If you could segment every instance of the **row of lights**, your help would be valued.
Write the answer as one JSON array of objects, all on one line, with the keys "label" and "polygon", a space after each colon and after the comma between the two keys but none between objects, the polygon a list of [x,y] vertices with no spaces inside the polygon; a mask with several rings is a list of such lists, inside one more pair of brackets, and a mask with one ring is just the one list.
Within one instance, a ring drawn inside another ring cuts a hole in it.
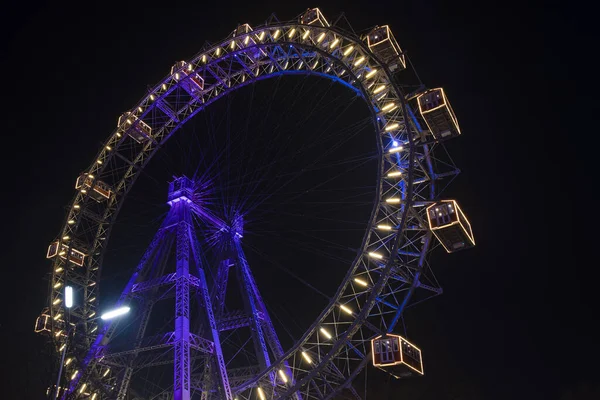
[{"label": "row of lights", "polygon": [[[313,360],[307,351],[302,350],[300,354],[306,363],[313,364]],[[319,327],[319,332],[328,340],[333,338],[332,334],[327,330],[323,327]],[[353,311],[347,306],[343,304],[339,304],[339,308],[346,313],[353,316]],[[289,381],[283,369],[279,369],[278,372],[283,382],[286,383]],[[260,387],[256,387],[258,395],[261,400],[266,400],[264,391]]]}]

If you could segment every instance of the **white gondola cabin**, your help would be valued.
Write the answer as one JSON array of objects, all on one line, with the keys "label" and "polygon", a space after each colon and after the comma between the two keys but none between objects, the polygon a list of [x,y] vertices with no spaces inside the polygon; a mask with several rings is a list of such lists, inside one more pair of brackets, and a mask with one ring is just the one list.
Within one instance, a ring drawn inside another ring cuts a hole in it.
[{"label": "white gondola cabin", "polygon": [[[188,63],[184,61],[178,61],[171,69],[171,75],[174,76],[175,80],[180,81],[182,86],[186,91],[192,95],[195,95],[204,89],[204,81],[202,77],[197,73],[193,70],[193,65]],[[184,79],[188,77],[188,79]]]},{"label": "white gondola cabin", "polygon": [[100,202],[110,198],[111,194],[111,189],[109,185],[103,182],[98,180],[94,183],[94,176],[87,173],[82,173],[78,178],[76,182],[75,188],[81,191],[89,196],[98,202]]},{"label": "white gondola cabin", "polygon": [[[67,253],[69,250],[69,244],[61,243],[57,240],[50,244],[47,253],[47,259],[52,258],[58,255],[60,258],[67,260]],[[83,252],[71,246],[69,255],[68,260],[74,264],[78,266],[83,266],[85,261],[86,254]]]},{"label": "white gondola cabin", "polygon": [[419,111],[426,123],[431,133],[436,140],[442,140],[454,137],[459,136],[461,132],[455,115],[442,88],[435,88],[427,91],[418,96],[418,101]]},{"label": "white gondola cabin", "polygon": [[423,365],[422,361],[421,350],[399,335],[389,334],[375,338],[371,340],[372,349],[373,365],[386,371],[398,378],[416,375],[423,375]]},{"label": "white gondola cabin", "polygon": [[388,67],[392,72],[402,70],[406,68],[405,56],[402,53],[401,49],[391,31],[388,25],[375,27],[367,36],[367,44],[370,50],[383,62],[388,65]]},{"label": "white gondola cabin", "polygon": [[300,18],[300,23],[306,25],[314,25],[324,27],[329,27],[329,24],[323,15],[318,8],[313,8],[307,10]]},{"label": "white gondola cabin", "polygon": [[455,200],[443,200],[431,205],[427,209],[427,215],[430,229],[442,244],[446,251],[449,253],[468,248],[473,247],[475,242],[471,227],[469,222]]},{"label": "white gondola cabin", "polygon": [[118,127],[139,143],[144,143],[149,140],[151,136],[152,130],[150,126],[140,119],[135,115],[130,112],[124,112],[119,118],[118,123]]}]

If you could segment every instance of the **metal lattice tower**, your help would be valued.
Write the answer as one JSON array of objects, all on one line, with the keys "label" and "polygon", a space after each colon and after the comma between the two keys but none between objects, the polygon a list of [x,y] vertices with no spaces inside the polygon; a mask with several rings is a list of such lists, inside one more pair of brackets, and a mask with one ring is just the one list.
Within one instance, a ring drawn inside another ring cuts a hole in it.
[{"label": "metal lattice tower", "polygon": [[[166,364],[173,364],[173,400],[188,400],[193,387],[201,390],[202,399],[233,399],[221,344],[221,333],[242,327],[249,327],[259,368],[266,369],[271,365],[271,358],[283,356],[283,350],[242,249],[243,225],[242,217],[237,215],[227,224],[201,210],[193,200],[195,183],[186,176],[176,178],[170,183],[168,199],[170,210],[141,260],[120,298],[119,304],[137,301],[139,317],[135,339],[130,346],[114,350],[112,344],[119,323],[107,324],[97,339],[89,360],[106,367],[119,369],[114,384],[118,390],[117,399],[125,399],[130,391],[131,378],[135,370]],[[213,288],[209,290],[199,245],[192,219],[194,214],[219,228],[219,247],[223,256],[218,268],[217,279]],[[172,296],[174,291],[175,302],[173,330],[151,336],[147,336],[147,327],[155,304]],[[236,275],[244,305],[244,310],[225,313],[225,302],[228,278],[232,272]],[[204,371],[193,378],[191,371],[192,359],[206,359]],[[198,304],[202,317],[192,326],[191,305],[194,301]],[[174,250],[175,256],[174,272],[168,272],[169,257]],[[274,372],[271,376],[273,385],[278,385],[278,377]],[[287,363],[284,370],[287,377],[292,375]],[[253,370],[249,367],[245,375],[251,375]],[[299,394],[295,393],[292,398],[301,399]]]}]

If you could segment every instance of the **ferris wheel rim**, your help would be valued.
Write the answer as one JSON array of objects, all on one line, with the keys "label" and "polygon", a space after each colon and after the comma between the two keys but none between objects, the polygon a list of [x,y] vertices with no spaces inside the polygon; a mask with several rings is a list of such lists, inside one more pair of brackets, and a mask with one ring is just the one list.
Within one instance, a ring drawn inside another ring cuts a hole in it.
[{"label": "ferris wheel rim", "polygon": [[[376,197],[369,220],[369,223],[362,241],[361,251],[353,261],[346,276],[342,280],[334,297],[307,331],[303,337],[309,336],[311,330],[314,331],[323,317],[324,318],[335,308],[343,290],[350,282],[352,275],[350,272],[355,266],[359,259],[364,256],[365,252],[367,251],[366,246],[375,221],[375,217],[382,195],[382,189],[378,188]],[[210,106],[211,102],[205,106],[199,108],[182,121],[161,140],[163,141],[158,142],[156,148],[146,160],[142,166],[142,170],[155,154],[174,133],[190,119],[204,108]],[[378,143],[378,149],[379,153],[378,162],[378,176],[377,178],[378,186],[381,186],[381,181],[384,179],[382,175],[382,154],[385,150],[381,142],[381,133],[377,126],[376,117],[373,107],[369,107],[376,128],[375,133]],[[289,24],[284,22],[283,24],[269,25],[254,30],[253,33],[271,30],[278,27],[283,29],[286,27],[296,26],[299,28],[306,28],[306,26],[298,23]],[[352,37],[350,41],[356,40],[353,43],[372,59],[377,62],[377,57],[360,41]],[[393,81],[389,72],[383,63],[375,64],[379,69],[384,71],[389,83],[393,87],[395,91],[401,94],[401,91]],[[352,88],[357,92],[360,91],[364,100],[368,103],[372,98],[359,80],[359,86],[358,90],[350,84],[345,85]],[[119,212],[123,201],[122,199],[117,209],[111,217],[112,218],[104,236],[108,239],[111,230]],[[298,73],[304,73],[308,75],[328,77],[332,79],[332,76],[312,71],[287,71],[281,73],[282,75]],[[297,351],[303,345],[298,343],[302,341],[300,339],[297,344],[287,351],[284,356],[284,359],[291,354]],[[318,31],[327,31],[341,35],[340,30],[326,27],[318,27]],[[121,195],[124,199],[132,186],[133,186],[139,173],[138,173],[125,192]],[[253,82],[248,82],[243,85],[239,85],[229,88],[227,94]],[[224,46],[214,45],[211,49],[203,51],[199,54],[205,54],[210,52],[215,49]],[[319,48],[311,48],[314,50],[323,53],[322,56],[333,58],[330,54],[324,52]],[[262,78],[257,78],[254,82],[276,76],[276,73]],[[106,250],[106,245],[102,249],[99,262],[101,265],[101,260],[104,255]],[[293,42],[289,42],[289,44],[299,47],[311,47],[307,45],[301,46],[297,43]],[[71,203],[71,207],[76,204],[79,194],[77,194]],[[157,87],[172,78],[170,75],[158,84]],[[63,235],[68,225],[68,216],[63,228]],[[404,99],[402,95],[397,96],[404,105]],[[407,181],[409,189],[411,186],[410,175]],[[409,150],[411,155],[413,153],[412,144],[410,140],[411,145]],[[111,135],[111,137],[118,132],[118,127]],[[254,46],[257,48],[269,46],[266,44],[263,46]],[[349,73],[352,74],[352,70],[348,68]],[[217,98],[211,100],[215,102]],[[381,275],[382,280],[385,275]],[[355,320],[354,324],[359,323]],[[101,175],[104,169],[101,169]],[[276,365],[275,361],[272,366]],[[227,39],[224,43],[231,39]],[[241,48],[238,52],[242,52]],[[261,375],[264,376],[267,372]],[[344,82],[339,80],[337,82]]]}]

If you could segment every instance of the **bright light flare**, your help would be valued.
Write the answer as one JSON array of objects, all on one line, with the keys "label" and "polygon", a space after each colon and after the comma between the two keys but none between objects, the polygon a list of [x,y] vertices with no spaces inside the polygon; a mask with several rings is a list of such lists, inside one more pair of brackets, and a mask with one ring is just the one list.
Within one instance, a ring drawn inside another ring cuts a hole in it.
[{"label": "bright light flare", "polygon": [[261,400],[266,400],[266,397],[263,390],[259,387],[257,387],[257,392],[260,399]]},{"label": "bright light flare", "polygon": [[302,351],[302,355],[305,360],[306,361],[310,364],[312,364],[312,360],[308,354],[304,351]]},{"label": "bright light flare", "polygon": [[284,383],[287,383],[288,381],[288,380],[287,376],[286,376],[284,371],[281,369],[278,371],[281,378]]},{"label": "bright light flare", "polygon": [[320,331],[323,335],[324,336],[328,339],[331,339],[332,337],[332,336],[326,329],[322,328],[320,328]]},{"label": "bright light flare", "polygon": [[358,66],[364,62],[366,57],[362,56],[356,60],[354,64],[354,66]]},{"label": "bright light flare", "polygon": [[368,284],[365,280],[358,278],[354,278],[354,281],[358,284],[362,286],[367,287],[368,285]]},{"label": "bright light flare", "polygon": [[374,69],[372,70],[365,75],[365,78],[368,79],[375,75],[378,72],[376,71],[378,70]]},{"label": "bright light flare", "polygon": [[108,320],[125,314],[129,312],[130,311],[130,307],[126,306],[125,307],[121,307],[114,310],[112,310],[103,314],[100,318],[103,320]]},{"label": "bright light flare", "polygon": [[353,48],[353,47],[351,44],[350,47],[349,45],[343,53],[343,56],[347,56],[352,52]]},{"label": "bright light flare", "polygon": [[350,315],[354,314],[353,313],[351,309],[344,305],[340,304],[340,309],[346,313]]},{"label": "bright light flare", "polygon": [[368,255],[373,258],[380,259],[384,258],[383,257],[381,254],[373,252],[369,252]]},{"label": "bright light flare", "polygon": [[388,111],[394,108],[395,108],[395,103],[391,102],[392,103],[388,103],[381,108],[382,111]]},{"label": "bright light flare", "polygon": [[66,286],[65,289],[65,307],[70,308],[73,306],[73,298],[74,300],[73,287],[71,286]]},{"label": "bright light flare", "polygon": [[388,132],[396,129],[400,127],[399,123],[392,123],[385,127],[385,131]]},{"label": "bright light flare", "polygon": [[373,94],[377,94],[381,92],[385,89],[386,86],[385,85],[381,85],[377,87],[373,92]]}]

